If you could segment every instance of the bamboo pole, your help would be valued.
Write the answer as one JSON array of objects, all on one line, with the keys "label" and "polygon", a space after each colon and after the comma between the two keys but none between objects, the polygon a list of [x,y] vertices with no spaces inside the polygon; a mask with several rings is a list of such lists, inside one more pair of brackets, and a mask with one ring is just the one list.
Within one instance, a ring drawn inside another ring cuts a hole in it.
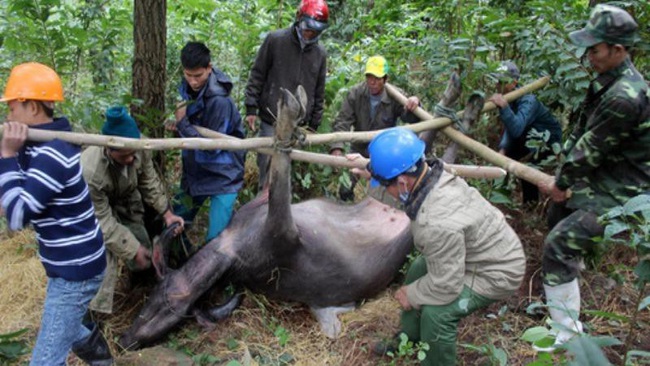
[{"label": "bamboo pole", "polygon": [[[449,126],[451,120],[440,130],[453,141],[457,143],[464,148],[473,152],[485,160],[502,168],[518,177],[534,184],[547,184],[553,181],[553,177],[538,170],[520,163],[503,155],[476,141]],[[549,82],[549,77],[544,77],[513,92],[506,95],[505,99],[509,102],[543,86]],[[386,84],[387,93],[404,105],[407,98],[391,85]],[[418,107],[414,113],[420,118],[424,120],[431,120],[432,116],[422,108]],[[497,108],[492,102],[487,102],[482,111],[487,111]],[[433,121],[426,121],[427,127],[431,127]]]},{"label": "bamboo pole", "polygon": [[[269,137],[240,139],[234,138],[185,138],[137,139],[93,134],[29,129],[27,140],[43,142],[58,139],[79,145],[92,145],[123,149],[165,150],[174,149],[194,149],[257,150],[266,154],[272,154],[273,139]],[[436,118],[419,107],[414,113],[424,121],[404,126],[417,133],[427,130],[442,128],[444,133],[462,146],[476,153],[490,162],[503,168],[519,177],[534,183],[552,178],[545,174],[499,154],[450,127],[451,119],[444,117]],[[363,132],[340,132],[325,134],[307,134],[305,145],[323,144],[337,142],[368,142],[381,131]],[[291,154],[291,159],[346,168],[364,168],[368,162],[360,160],[355,162],[343,157],[334,157],[324,154],[318,154],[294,149]],[[504,172],[497,168],[457,165],[449,165],[449,169],[459,175],[467,177],[492,178],[503,176]],[[549,77],[544,77],[503,96],[509,102],[540,88],[548,83]],[[387,91],[402,104],[407,99],[391,85],[386,83]],[[215,137],[214,132],[199,127],[201,135]],[[488,101],[481,112],[493,110],[496,106]],[[462,116],[463,110],[456,114]],[[4,127],[0,126],[0,135]]]},{"label": "bamboo pole", "polygon": [[[28,140],[42,142],[58,139],[78,145],[91,145],[122,149],[166,150],[171,149],[212,149],[239,150],[246,146],[249,139],[240,139],[197,126],[195,126],[198,132],[207,138],[135,139],[103,135],[32,129],[28,129]],[[291,158],[295,160],[344,168],[365,168],[369,160],[363,158],[354,160],[350,160],[345,157],[339,157],[293,149],[290,154]],[[450,165],[447,170],[468,178],[479,178],[494,179],[504,176],[506,172],[498,168],[490,167],[455,165]],[[273,148],[250,148],[265,154],[273,154]],[[0,126],[0,135],[4,127]]]},{"label": "bamboo pole", "polygon": [[[42,130],[31,128],[28,131],[27,139],[31,141],[44,142],[59,139],[77,145],[88,145],[101,146],[122,149],[149,150],[192,149],[200,149],[209,150],[213,149],[234,150],[243,150],[254,149],[259,146],[272,146],[272,138],[230,139],[224,139],[218,140],[207,138],[173,138],[151,139],[138,139],[104,135],[85,133],[79,133],[63,131],[58,131]],[[5,126],[0,126],[0,135],[3,131]]]},{"label": "bamboo pole", "polygon": [[[129,149],[161,150],[176,149],[212,149],[235,150],[251,150],[259,148],[269,148],[273,146],[273,139],[269,137],[240,139],[235,140],[227,139],[185,138],[143,139],[133,139],[120,137],[59,131],[49,131],[34,129],[29,129],[28,140],[43,142],[57,138],[78,145],[93,145]],[[377,130],[366,132],[339,132],[324,134],[307,134],[305,142],[305,146],[338,142],[368,142],[381,131]],[[404,126],[417,133],[427,130],[444,128],[453,122],[447,117],[435,118],[420,108],[415,113],[424,121]],[[509,102],[546,85],[549,79],[545,77],[503,96]],[[496,108],[493,103],[486,103],[483,113]],[[386,84],[388,90],[396,91],[390,84]],[[0,135],[4,127],[0,126]],[[456,114],[462,115],[462,110]]]},{"label": "bamboo pole", "polygon": [[[314,163],[342,168],[354,168],[365,169],[370,160],[361,156],[351,159],[341,156],[334,156],[326,154],[314,153],[296,149],[292,149],[289,154],[292,160]],[[487,179],[496,179],[507,175],[506,171],[497,167],[478,166],[472,165],[445,164],[444,169],[453,174],[468,178]],[[208,129],[196,126],[197,131],[205,137],[220,139],[237,139],[237,138]],[[274,150],[269,148],[258,148],[256,152],[270,155],[274,153]]]}]

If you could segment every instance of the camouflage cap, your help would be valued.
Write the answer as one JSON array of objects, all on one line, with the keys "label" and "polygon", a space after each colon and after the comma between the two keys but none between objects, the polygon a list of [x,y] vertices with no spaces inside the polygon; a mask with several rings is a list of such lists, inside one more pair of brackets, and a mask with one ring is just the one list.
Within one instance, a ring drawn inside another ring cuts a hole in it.
[{"label": "camouflage cap", "polygon": [[631,46],[636,42],[638,25],[629,13],[617,7],[609,5],[600,4],[595,6],[591,13],[590,18],[585,28],[570,33],[569,37],[574,44],[580,47],[590,47],[602,42],[610,44],[620,44],[626,46]]}]

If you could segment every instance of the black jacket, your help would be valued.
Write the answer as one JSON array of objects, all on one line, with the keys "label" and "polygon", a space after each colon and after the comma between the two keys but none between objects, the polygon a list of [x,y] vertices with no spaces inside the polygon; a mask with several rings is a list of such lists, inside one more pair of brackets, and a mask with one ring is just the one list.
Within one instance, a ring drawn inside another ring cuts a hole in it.
[{"label": "black jacket", "polygon": [[258,51],[256,59],[250,74],[245,93],[246,115],[253,115],[258,114],[262,121],[270,124],[274,123],[277,112],[277,104],[280,94],[280,88],[284,88],[294,93],[298,85],[302,85],[307,94],[308,102],[304,123],[315,130],[320,125],[324,107],[324,103],[326,68],[326,50],[318,43],[308,45],[302,49],[294,26],[269,33]]}]

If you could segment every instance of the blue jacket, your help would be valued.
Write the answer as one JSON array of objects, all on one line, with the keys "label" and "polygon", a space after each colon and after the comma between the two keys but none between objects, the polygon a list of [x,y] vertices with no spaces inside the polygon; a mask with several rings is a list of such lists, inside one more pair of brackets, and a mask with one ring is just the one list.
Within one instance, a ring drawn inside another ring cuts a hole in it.
[{"label": "blue jacket", "polygon": [[[186,117],[179,121],[177,129],[182,137],[202,137],[193,126],[200,126],[218,132],[239,138],[245,138],[241,117],[238,110],[229,95],[233,85],[228,76],[216,68],[213,68],[205,85],[194,100],[190,95],[190,88],[186,81],[182,80],[179,91],[183,100],[189,101],[186,111]],[[181,181],[181,187],[192,196],[237,193],[243,185],[244,165],[246,151],[230,151],[214,149],[216,150],[183,150],[183,173]]]},{"label": "blue jacket", "polygon": [[[26,142],[16,157],[0,158],[0,190],[2,194],[2,206],[5,211],[10,230],[20,230],[30,222],[35,230],[39,248],[39,256],[48,277],[54,278],[59,277],[71,281],[83,281],[101,274],[106,268],[105,249],[102,234],[96,217],[87,186],[82,176],[79,147],[58,139],[48,142]],[[52,122],[29,127],[37,129],[65,131],[71,131],[68,119],[58,118]]]},{"label": "blue jacket", "polygon": [[499,149],[505,149],[507,155],[509,150],[515,149],[515,144],[525,144],[526,137],[529,131],[534,128],[537,132],[549,131],[550,133],[548,144],[561,143],[562,135],[562,130],[559,123],[546,107],[531,94],[527,94],[522,97],[512,102],[507,106],[499,110],[501,120],[505,127],[505,131],[500,142]]}]

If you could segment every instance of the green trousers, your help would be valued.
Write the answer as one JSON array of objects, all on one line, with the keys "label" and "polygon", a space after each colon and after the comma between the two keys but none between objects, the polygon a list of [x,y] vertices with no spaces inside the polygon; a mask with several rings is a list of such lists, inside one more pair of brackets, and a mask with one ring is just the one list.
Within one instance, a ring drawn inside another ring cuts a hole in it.
[{"label": "green trousers", "polygon": [[[113,300],[114,294],[119,278],[119,262],[118,257],[107,250],[106,253],[107,266],[102,284],[96,295],[91,302],[89,308],[94,311],[111,314],[113,310]],[[147,232],[145,226],[141,223],[131,221],[121,220],[121,224],[127,227],[133,234],[140,243],[151,250],[152,244]],[[131,271],[135,271],[135,261],[132,259],[126,261],[127,268]]]},{"label": "green trousers", "polygon": [[[145,226],[141,223],[133,222],[122,222],[122,225],[126,226],[136,238],[140,243],[142,245],[148,249],[152,251],[152,243]],[[134,271],[136,267],[135,260],[131,259],[126,262],[127,265],[130,271]]]},{"label": "green trousers", "polygon": [[[426,365],[451,366],[456,365],[456,346],[458,321],[476,310],[487,306],[496,301],[480,295],[465,286],[459,296],[451,303],[444,305],[422,305],[419,310],[402,311],[401,322],[402,331],[407,334],[410,340],[416,342],[425,342],[429,344],[430,348],[420,365]],[[427,273],[426,261],[420,255],[411,265],[406,275],[405,284],[409,284],[415,281]]]}]

